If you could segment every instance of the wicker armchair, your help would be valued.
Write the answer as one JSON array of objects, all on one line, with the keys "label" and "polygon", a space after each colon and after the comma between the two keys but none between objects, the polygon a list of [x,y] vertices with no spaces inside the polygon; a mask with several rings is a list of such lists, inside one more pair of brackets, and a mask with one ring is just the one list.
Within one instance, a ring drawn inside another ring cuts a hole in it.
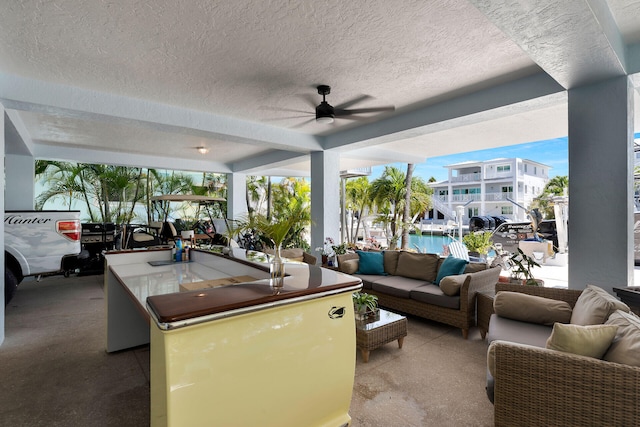
[{"label": "wicker armchair", "polygon": [[561,352],[498,341],[495,345],[494,398],[495,426],[636,426],[640,425],[640,367],[634,367]]},{"label": "wicker armchair", "polygon": [[[494,395],[495,426],[598,426],[609,425],[614,426],[640,425],[640,368],[576,355],[502,341],[495,341]],[[581,291],[505,284],[496,284],[496,291],[516,291],[549,298],[566,301],[573,307]]]}]

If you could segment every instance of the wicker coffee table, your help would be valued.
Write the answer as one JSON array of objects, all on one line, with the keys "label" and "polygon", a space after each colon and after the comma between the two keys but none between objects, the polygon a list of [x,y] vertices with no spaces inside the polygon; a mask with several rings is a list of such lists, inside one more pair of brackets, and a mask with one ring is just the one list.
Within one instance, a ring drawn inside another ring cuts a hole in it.
[{"label": "wicker coffee table", "polygon": [[362,355],[363,360],[366,364],[369,359],[369,355],[370,351],[390,342],[397,340],[399,349],[402,348],[404,337],[407,336],[407,319],[403,316],[386,310],[380,309],[380,314],[379,319],[364,321],[356,320],[356,344]]}]

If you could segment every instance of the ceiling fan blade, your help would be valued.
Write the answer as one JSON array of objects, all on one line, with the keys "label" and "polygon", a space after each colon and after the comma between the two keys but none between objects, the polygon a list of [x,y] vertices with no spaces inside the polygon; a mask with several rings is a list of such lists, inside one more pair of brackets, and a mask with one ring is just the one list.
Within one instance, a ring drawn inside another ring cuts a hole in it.
[{"label": "ceiling fan blade", "polygon": [[299,128],[311,123],[315,122],[316,120],[317,119],[313,118],[293,126],[290,128],[293,129]]},{"label": "ceiling fan blade", "polygon": [[343,109],[334,109],[335,116],[348,116],[356,114],[360,114],[373,113],[389,111],[394,111],[396,107],[390,106],[385,107],[368,108],[356,109],[347,110]]},{"label": "ceiling fan blade", "polygon": [[290,116],[278,118],[270,118],[262,119],[262,121],[267,122],[272,122],[288,120],[295,119],[304,118],[308,118],[313,115],[309,114],[305,114],[305,115],[294,116]]},{"label": "ceiling fan blade", "polygon": [[368,99],[372,99],[373,97],[364,94],[351,100],[338,105],[333,108],[338,109],[345,109],[351,106],[364,101]]},{"label": "ceiling fan blade", "polygon": [[296,113],[300,113],[308,115],[313,115],[314,113],[310,111],[301,110],[284,108],[276,107],[264,106],[259,108],[259,110],[278,111],[278,112],[282,111]]}]

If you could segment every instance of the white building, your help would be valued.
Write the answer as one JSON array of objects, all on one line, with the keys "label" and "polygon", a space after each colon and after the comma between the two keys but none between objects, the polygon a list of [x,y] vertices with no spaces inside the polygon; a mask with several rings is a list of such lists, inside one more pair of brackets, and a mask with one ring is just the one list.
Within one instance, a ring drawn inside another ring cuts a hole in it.
[{"label": "white building", "polygon": [[499,158],[491,160],[478,162],[471,161],[445,166],[448,170],[448,180],[430,184],[434,191],[433,198],[434,210],[431,214],[434,219],[454,219],[457,206],[464,206],[464,213],[463,222],[467,223],[472,216],[503,216],[514,221],[523,221],[527,220],[526,212],[535,198],[540,195],[549,179],[550,166],[529,160],[518,158]]}]

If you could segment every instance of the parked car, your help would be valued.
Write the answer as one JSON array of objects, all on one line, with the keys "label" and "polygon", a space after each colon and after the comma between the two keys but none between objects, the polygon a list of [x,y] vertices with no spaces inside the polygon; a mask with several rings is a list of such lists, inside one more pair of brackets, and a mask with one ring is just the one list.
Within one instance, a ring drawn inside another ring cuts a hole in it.
[{"label": "parked car", "polygon": [[81,250],[81,228],[79,211],[6,211],[4,221],[5,265],[5,305],[11,300],[18,285],[25,277],[46,274],[63,273],[74,267],[77,263],[77,257]]}]

